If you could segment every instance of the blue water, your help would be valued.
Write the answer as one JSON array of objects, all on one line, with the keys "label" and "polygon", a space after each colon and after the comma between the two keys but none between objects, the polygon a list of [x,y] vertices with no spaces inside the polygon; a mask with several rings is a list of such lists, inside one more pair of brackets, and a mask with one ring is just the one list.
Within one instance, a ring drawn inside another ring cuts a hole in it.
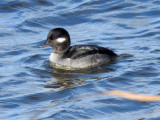
[{"label": "blue water", "polygon": [[[70,0],[66,1],[58,0],[51,1],[47,0],[1,0],[0,7],[0,82],[0,119],[3,120],[84,120],[88,119],[99,120],[160,120],[160,102],[155,102],[147,103],[132,101],[109,95],[101,95],[100,93],[112,90],[120,90],[137,93],[153,94],[160,94],[160,47],[160,2],[157,0],[86,0]],[[70,71],[58,70],[51,68],[45,64],[52,50],[51,48],[37,48],[46,38],[48,31],[56,27],[62,27],[68,30],[71,36],[72,41],[72,45],[79,44],[93,44],[109,48],[118,54],[129,54],[133,56],[116,60],[115,62],[105,66],[87,70],[79,71]]]}]

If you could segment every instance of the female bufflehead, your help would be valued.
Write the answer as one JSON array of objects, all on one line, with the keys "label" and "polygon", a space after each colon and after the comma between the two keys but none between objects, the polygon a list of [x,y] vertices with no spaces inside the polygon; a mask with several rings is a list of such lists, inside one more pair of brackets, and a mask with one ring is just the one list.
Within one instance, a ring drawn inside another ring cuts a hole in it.
[{"label": "female bufflehead", "polygon": [[53,28],[48,34],[46,42],[41,45],[40,47],[46,46],[50,46],[55,49],[54,50],[51,54],[49,58],[50,61],[55,68],[66,69],[78,69],[94,67],[100,65],[104,64],[116,58],[118,56],[114,52],[106,48],[94,45],[80,45],[70,46],[70,42],[71,43],[69,34],[65,29],[61,28]]}]

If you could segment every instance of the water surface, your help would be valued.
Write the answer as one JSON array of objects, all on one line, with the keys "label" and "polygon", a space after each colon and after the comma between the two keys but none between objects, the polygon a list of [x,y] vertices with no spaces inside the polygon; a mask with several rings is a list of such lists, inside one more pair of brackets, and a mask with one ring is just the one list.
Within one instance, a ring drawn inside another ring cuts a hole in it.
[{"label": "water surface", "polygon": [[[131,101],[113,96],[105,95],[100,95],[100,93],[114,89],[137,93],[153,94],[160,94],[160,71],[160,41],[160,2],[156,0],[149,1],[127,0],[82,0],[78,1],[74,0],[70,0],[66,1],[58,0],[51,1],[47,0],[32,0],[27,1],[21,0],[1,0],[0,7],[0,57],[0,120],[23,120],[73,120],[83,119],[106,120],[141,120],[160,120],[160,103],[156,102],[150,103],[144,103]],[[93,44],[109,48],[118,54],[124,53],[133,55],[133,57],[119,59],[112,63],[105,66],[87,70],[79,71],[70,71],[58,70],[48,67],[45,63],[53,49],[49,48],[37,48],[46,38],[48,31],[56,27],[62,27],[68,30],[71,36],[72,41],[72,45],[79,44]]]}]

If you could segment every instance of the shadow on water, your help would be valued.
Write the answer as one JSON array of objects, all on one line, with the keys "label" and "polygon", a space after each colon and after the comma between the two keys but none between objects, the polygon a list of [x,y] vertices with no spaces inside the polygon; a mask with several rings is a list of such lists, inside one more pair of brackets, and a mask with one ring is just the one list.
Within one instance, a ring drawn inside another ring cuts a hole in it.
[{"label": "shadow on water", "polygon": [[109,74],[109,72],[113,72],[116,70],[111,67],[108,66],[116,64],[115,63],[115,61],[113,61],[105,65],[104,65],[97,67],[85,69],[75,70],[70,70],[56,69],[48,65],[49,61],[46,61],[46,65],[50,68],[50,74],[52,77],[51,81],[50,81],[51,83],[44,86],[46,88],[62,88],[64,89],[69,88],[90,82],[96,81],[102,79],[102,77],[99,77],[100,74],[107,73]]}]

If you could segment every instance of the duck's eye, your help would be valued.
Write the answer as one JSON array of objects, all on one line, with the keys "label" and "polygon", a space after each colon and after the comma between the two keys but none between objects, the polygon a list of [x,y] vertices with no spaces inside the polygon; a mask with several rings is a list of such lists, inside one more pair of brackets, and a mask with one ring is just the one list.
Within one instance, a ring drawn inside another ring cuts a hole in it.
[{"label": "duck's eye", "polygon": [[53,36],[52,34],[49,38],[50,40],[54,40],[55,38],[54,34]]}]

